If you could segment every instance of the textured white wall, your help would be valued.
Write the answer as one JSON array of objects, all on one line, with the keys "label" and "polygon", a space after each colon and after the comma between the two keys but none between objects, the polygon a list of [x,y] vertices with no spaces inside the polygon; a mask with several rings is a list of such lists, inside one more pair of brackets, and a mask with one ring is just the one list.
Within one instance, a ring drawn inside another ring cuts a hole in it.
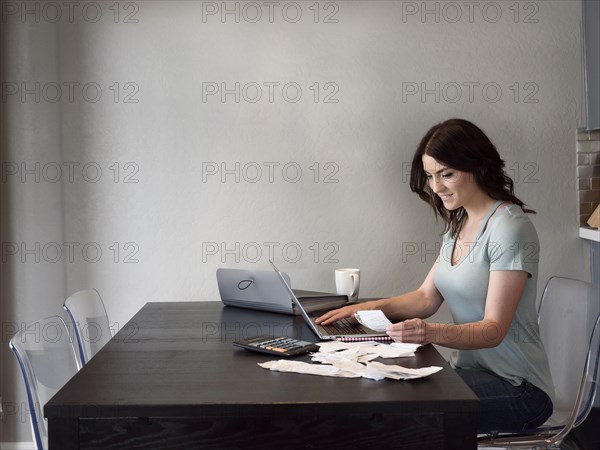
[{"label": "textured white wall", "polygon": [[[581,121],[580,5],[578,1],[498,2],[320,2],[281,2],[270,9],[268,2],[226,4],[230,10],[240,9],[239,23],[233,13],[222,16],[222,2],[121,2],[117,19],[112,1],[77,7],[70,18],[68,4],[59,2],[62,16],[38,3],[39,24],[31,14],[21,15],[24,2],[4,2],[3,30],[4,52],[3,232],[2,323],[25,322],[59,312],[65,295],[92,286],[102,293],[112,322],[121,327],[147,300],[218,300],[215,271],[220,266],[267,269],[270,248],[280,268],[291,275],[293,286],[332,291],[334,267],[350,266],[362,268],[361,296],[387,296],[417,287],[433,263],[441,229],[428,206],[411,193],[408,184],[409,163],[419,139],[432,124],[456,116],[473,120],[488,133],[507,162],[508,173],[515,179],[517,195],[539,212],[533,218],[542,244],[541,282],[552,274],[588,278],[587,250],[577,235],[574,134]],[[2,330],[2,398],[17,405],[25,399],[14,361],[5,348],[9,335]],[[29,440],[27,417],[13,413],[3,423],[1,441]],[[234,93],[210,95],[215,88],[233,89],[240,83],[238,102]],[[39,81],[39,100],[22,88],[34,89]],[[237,172],[221,176],[222,163]],[[56,84],[60,85],[63,95],[56,103]],[[263,97],[253,103],[259,85]],[[255,23],[257,5],[263,16]],[[34,180],[38,162],[40,181]],[[24,173],[22,163],[35,174]]]}]

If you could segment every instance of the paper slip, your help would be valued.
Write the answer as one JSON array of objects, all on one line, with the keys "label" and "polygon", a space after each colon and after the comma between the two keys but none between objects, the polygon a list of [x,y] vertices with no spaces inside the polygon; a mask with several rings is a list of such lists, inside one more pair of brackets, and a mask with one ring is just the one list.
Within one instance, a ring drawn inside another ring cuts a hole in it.
[{"label": "paper slip", "polygon": [[372,369],[379,370],[387,374],[385,377],[399,379],[412,379],[421,378],[432,374],[442,370],[442,367],[434,366],[416,369],[407,368],[397,365],[387,365],[377,362],[372,362],[367,365]]},{"label": "paper slip", "polygon": [[410,343],[398,342],[394,342],[390,344],[389,345],[389,346],[395,348],[400,349],[404,351],[416,351],[421,345],[422,344]]},{"label": "paper slip", "polygon": [[387,365],[375,362],[369,362],[365,365],[346,360],[337,361],[335,365],[321,364],[311,364],[299,361],[282,360],[259,363],[257,364],[263,368],[274,371],[287,372],[335,377],[356,378],[361,377],[376,380],[387,378],[398,380],[407,380],[425,377],[442,370],[442,367],[433,366],[417,369],[406,368],[396,365]]},{"label": "paper slip", "polygon": [[380,345],[380,342],[370,341],[349,342],[335,341],[325,341],[323,342],[317,342],[317,344],[320,348],[319,352],[333,352],[341,350],[349,349],[355,347],[359,347],[359,348],[371,346]]},{"label": "paper slip", "polygon": [[354,315],[358,322],[367,327],[375,331],[380,332],[385,332],[388,326],[392,324],[389,320],[384,314],[381,310],[367,310],[365,311],[357,311]]},{"label": "paper slip", "polygon": [[359,375],[350,373],[351,372],[346,373],[334,366],[330,365],[323,365],[311,364],[299,361],[281,360],[276,361],[270,361],[263,363],[258,363],[258,365],[266,369],[274,371],[300,373],[325,376],[355,378],[359,377]]},{"label": "paper slip", "polygon": [[395,343],[390,345],[372,341],[362,342],[345,342],[332,341],[318,343],[320,351],[311,355],[311,360],[321,364],[312,364],[299,361],[281,360],[258,363],[263,368],[275,371],[288,372],[325,376],[354,378],[361,377],[376,380],[387,378],[398,380],[406,380],[424,377],[433,374],[443,368],[435,366],[417,369],[406,368],[396,365],[386,365],[372,360],[378,358],[395,358],[407,356],[414,356],[414,351],[421,345],[417,344]]}]

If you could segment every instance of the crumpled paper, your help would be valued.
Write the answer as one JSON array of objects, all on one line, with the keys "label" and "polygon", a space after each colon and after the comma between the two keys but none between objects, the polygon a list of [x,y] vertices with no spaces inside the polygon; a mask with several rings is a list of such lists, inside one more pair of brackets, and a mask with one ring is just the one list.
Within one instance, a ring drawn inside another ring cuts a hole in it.
[{"label": "crumpled paper", "polygon": [[373,341],[348,343],[336,341],[318,343],[320,351],[312,355],[312,361],[321,363],[317,364],[291,360],[280,360],[257,363],[261,367],[272,371],[289,372],[325,376],[351,378],[362,377],[375,380],[381,380],[385,378],[397,380],[406,380],[420,378],[430,375],[439,371],[442,367],[434,366],[416,369],[407,368],[397,365],[384,364],[372,360],[378,358],[393,358],[414,356],[414,352],[420,345],[403,343],[383,344]]},{"label": "crumpled paper", "polygon": [[380,332],[385,332],[390,325],[393,325],[381,310],[364,310],[362,311],[357,311],[354,315],[358,322],[367,327],[375,331]]}]

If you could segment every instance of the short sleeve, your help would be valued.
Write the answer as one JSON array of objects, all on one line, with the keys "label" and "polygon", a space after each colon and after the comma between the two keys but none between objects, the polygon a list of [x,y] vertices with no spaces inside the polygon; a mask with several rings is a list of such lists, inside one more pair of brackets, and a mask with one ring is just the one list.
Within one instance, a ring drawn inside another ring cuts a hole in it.
[{"label": "short sleeve", "polygon": [[487,249],[487,254],[490,264],[490,271],[499,270],[522,270],[529,273],[529,277],[537,275],[539,260],[539,241],[537,233],[534,226],[526,215],[522,213],[521,215],[515,216],[509,214],[500,218],[497,223],[492,224],[493,228]]}]

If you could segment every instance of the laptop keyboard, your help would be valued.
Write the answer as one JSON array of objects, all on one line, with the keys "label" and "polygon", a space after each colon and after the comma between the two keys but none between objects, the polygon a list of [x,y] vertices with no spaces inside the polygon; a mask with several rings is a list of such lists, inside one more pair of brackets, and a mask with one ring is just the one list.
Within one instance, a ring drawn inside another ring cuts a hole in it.
[{"label": "laptop keyboard", "polygon": [[328,334],[342,335],[363,334],[367,334],[367,331],[363,329],[360,325],[353,321],[347,318],[345,318],[325,326],[321,326]]}]

